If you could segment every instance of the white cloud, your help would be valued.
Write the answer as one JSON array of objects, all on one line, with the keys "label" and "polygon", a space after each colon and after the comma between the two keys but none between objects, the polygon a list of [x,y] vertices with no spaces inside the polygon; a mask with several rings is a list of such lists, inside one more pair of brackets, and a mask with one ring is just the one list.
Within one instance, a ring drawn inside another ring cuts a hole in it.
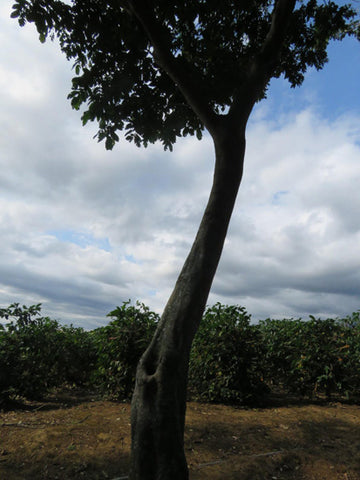
[{"label": "white cloud", "polygon": [[[360,176],[359,119],[352,117],[339,119],[331,123],[319,117],[309,109],[296,115],[284,119],[284,123],[275,127],[265,121],[256,123],[249,131],[247,170],[239,196],[238,205],[229,234],[230,248],[225,250],[211,298],[215,299],[218,293],[222,300],[231,303],[237,299],[258,316],[282,316],[343,314],[359,308],[360,280],[360,223],[358,214],[360,205],[357,193]],[[242,224],[245,219],[249,236],[242,235]],[[341,301],[335,302],[331,299],[340,295]],[[261,298],[265,302],[261,308]]]},{"label": "white cloud", "polygon": [[[1,87],[0,92],[0,237],[0,304],[4,306],[14,301],[29,304],[43,302],[43,312],[61,320],[89,326],[106,322],[105,314],[124,300],[139,299],[158,311],[162,310],[193,240],[210,190],[214,157],[211,139],[206,136],[201,142],[188,138],[178,142],[173,153],[164,153],[159,145],[140,150],[123,141],[110,153],[92,139],[96,130],[94,126],[82,128],[78,112],[72,112],[66,98],[71,76],[70,68],[52,44],[40,45],[33,29],[19,29],[14,21],[1,20],[0,40],[7,39],[9,48],[0,52]],[[309,107],[273,118],[266,103],[257,109],[248,130],[245,172],[224,252],[208,303],[241,303],[256,319],[270,316],[343,315],[359,308],[360,288],[360,224],[359,217],[360,143],[359,118],[354,114],[328,120]]]}]

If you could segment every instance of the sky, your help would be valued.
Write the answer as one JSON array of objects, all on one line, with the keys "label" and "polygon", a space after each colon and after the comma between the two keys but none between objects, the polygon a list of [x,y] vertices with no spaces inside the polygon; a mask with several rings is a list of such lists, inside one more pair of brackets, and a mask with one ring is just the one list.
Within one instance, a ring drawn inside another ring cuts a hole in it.
[{"label": "sky", "polygon": [[[79,112],[73,111],[67,98],[73,74],[71,67],[54,43],[40,44],[33,25],[20,28],[15,20],[9,19],[11,2],[0,2],[0,305],[4,308],[14,302],[27,305],[42,303],[42,315],[89,329],[106,324],[108,312],[129,299],[141,302],[161,314],[192,243],[211,187],[214,154],[211,138],[207,135],[200,141],[190,137],[177,141],[173,152],[164,152],[160,144],[140,149],[122,139],[110,153],[93,139],[97,125],[82,127]],[[244,175],[224,249],[208,302],[244,306],[254,321],[267,318],[343,317],[360,309],[360,77],[360,44],[353,39],[330,46],[328,64],[322,72],[309,71],[302,88],[293,90],[283,78],[272,82],[267,99],[259,103],[253,111],[247,130],[247,148]]]}]

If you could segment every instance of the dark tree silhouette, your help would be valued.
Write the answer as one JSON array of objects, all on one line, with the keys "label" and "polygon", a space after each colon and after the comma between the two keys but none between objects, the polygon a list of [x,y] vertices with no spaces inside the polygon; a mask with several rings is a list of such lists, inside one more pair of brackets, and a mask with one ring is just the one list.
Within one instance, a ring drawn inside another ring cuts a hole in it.
[{"label": "dark tree silhouette", "polygon": [[190,348],[201,319],[220,257],[242,175],[245,149],[245,128],[254,104],[264,98],[271,78],[285,76],[293,87],[301,85],[308,67],[322,68],[327,60],[327,47],[330,40],[352,35],[359,37],[359,20],[354,6],[325,1],[265,0],[66,0],[15,0],[12,15],[22,25],[34,21],[43,43],[49,35],[58,38],[62,51],[74,63],[75,73],[69,98],[75,110],[85,105],[82,122],[97,121],[99,125],[97,136],[99,141],[104,139],[106,148],[110,150],[119,139],[116,131],[123,130],[126,139],[140,145],[161,141],[165,148],[171,149],[177,137],[195,134],[200,139],[205,128],[213,138],[216,158],[212,190],[197,235],[150,344],[140,361],[132,404],[132,454],[130,479],[135,480],[185,480],[189,476],[183,445],[187,375]]}]

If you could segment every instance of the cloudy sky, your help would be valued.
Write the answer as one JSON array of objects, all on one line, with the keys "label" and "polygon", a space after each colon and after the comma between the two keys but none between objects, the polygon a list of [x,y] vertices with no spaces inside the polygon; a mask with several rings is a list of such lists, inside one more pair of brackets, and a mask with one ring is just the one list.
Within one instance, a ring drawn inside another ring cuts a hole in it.
[{"label": "cloudy sky", "polygon": [[[177,143],[173,153],[165,152],[157,145],[142,150],[122,140],[110,153],[92,138],[96,131],[96,126],[82,127],[79,113],[72,111],[67,99],[72,75],[71,66],[51,42],[41,45],[33,25],[22,28],[9,18],[11,2],[0,2],[0,307],[16,302],[28,305],[42,302],[43,313],[64,322],[90,328],[107,323],[106,314],[127,299],[139,300],[160,313],[164,306],[195,235],[210,188],[214,156],[211,139],[206,136],[201,142],[188,138]],[[330,46],[330,64],[321,72],[310,71],[302,89],[292,90],[282,79],[273,82],[267,99],[254,110],[248,129],[245,173],[222,258],[208,303],[243,304],[254,319],[317,316],[343,316],[360,309],[360,44],[349,40]]]}]

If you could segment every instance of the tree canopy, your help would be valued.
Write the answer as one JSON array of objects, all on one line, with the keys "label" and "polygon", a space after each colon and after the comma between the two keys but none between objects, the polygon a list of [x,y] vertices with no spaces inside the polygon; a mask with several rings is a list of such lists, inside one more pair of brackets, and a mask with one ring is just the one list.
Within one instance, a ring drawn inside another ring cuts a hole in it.
[{"label": "tree canopy", "polygon": [[98,121],[98,141],[105,139],[106,148],[111,149],[119,138],[117,132],[123,130],[126,139],[145,146],[150,142],[161,141],[165,148],[171,148],[178,137],[190,134],[200,138],[205,127],[213,137],[216,156],[212,189],[194,242],[150,343],[138,364],[131,411],[132,441],[130,478],[135,480],[160,479],[187,480],[188,474],[184,445],[187,376],[190,352],[195,333],[198,329],[221,254],[242,175],[245,150],[245,128],[254,104],[265,96],[271,78],[285,76],[293,88],[303,82],[305,72],[310,67],[321,69],[327,61],[327,47],[330,40],[343,38],[347,35],[360,36],[359,20],[354,7],[327,0],[180,0],[15,0],[12,16],[22,25],[31,22],[35,23],[42,42],[57,37],[62,50],[74,65],[75,75],[69,97],[74,108],[82,109],[82,122]]},{"label": "tree canopy", "polygon": [[41,41],[57,37],[65,56],[73,62],[75,74],[69,96],[73,109],[83,107],[82,122],[97,121],[99,126],[97,137],[99,141],[105,139],[106,148],[111,149],[119,138],[116,132],[124,130],[126,139],[140,146],[160,140],[165,148],[171,148],[177,137],[195,134],[200,140],[204,126],[204,118],[227,114],[241,102],[242,87],[254,81],[257,69],[266,70],[265,80],[256,93],[257,101],[265,96],[270,79],[284,75],[293,87],[300,85],[308,67],[322,68],[327,61],[326,49],[330,40],[343,38],[347,35],[360,36],[360,30],[356,10],[350,5],[339,5],[331,1],[322,2],[315,0],[297,2],[289,19],[284,40],[278,49],[276,21],[282,22],[283,9],[292,10],[295,4],[291,1],[274,2],[270,0],[183,0],[179,1],[155,0],[16,0],[11,17],[17,18],[21,27],[28,22],[35,23]]}]

